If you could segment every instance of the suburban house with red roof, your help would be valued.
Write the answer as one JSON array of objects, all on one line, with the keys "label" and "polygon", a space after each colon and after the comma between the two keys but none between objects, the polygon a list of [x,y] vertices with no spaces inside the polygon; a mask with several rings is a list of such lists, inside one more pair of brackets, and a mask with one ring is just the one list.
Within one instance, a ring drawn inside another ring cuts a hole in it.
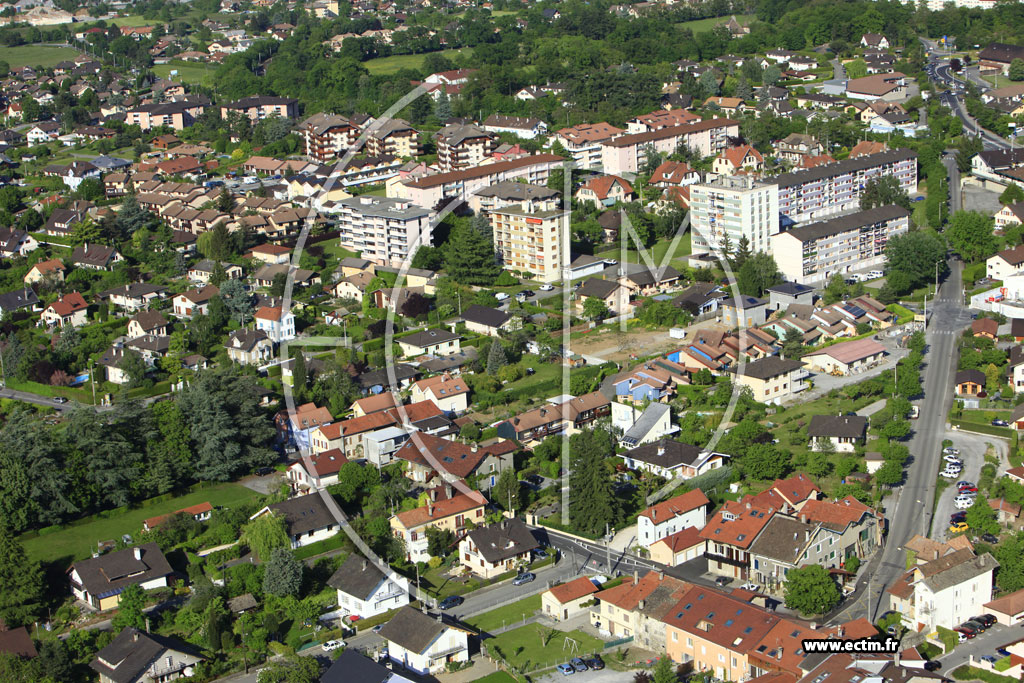
[{"label": "suburban house with red roof", "polygon": [[601,635],[616,638],[633,637],[635,645],[656,652],[664,651],[666,639],[666,619],[672,612],[679,601],[692,585],[658,571],[650,571],[641,578],[636,571],[632,577],[628,577],[619,585],[601,591],[594,595],[598,603],[591,609],[590,623]]},{"label": "suburban house with red roof", "polygon": [[198,504],[183,508],[172,513],[153,517],[144,520],[143,525],[143,531],[151,531],[159,526],[175,515],[188,515],[201,522],[209,520],[212,516],[213,508],[212,504],[208,502],[203,502]]},{"label": "suburban house with red roof", "polygon": [[700,536],[700,529],[691,526],[669,535],[651,544],[648,548],[650,559],[656,562],[670,566],[676,566],[702,556],[704,551],[705,542]]},{"label": "suburban house with red roof", "polygon": [[412,401],[432,400],[443,412],[450,414],[459,414],[467,410],[468,406],[469,385],[462,377],[453,377],[447,373],[417,381],[412,386]]},{"label": "suburban house with red roof", "polygon": [[526,567],[530,561],[532,551],[540,546],[530,530],[519,518],[505,518],[491,525],[478,527],[468,532],[463,538],[458,547],[458,555],[462,566],[478,576],[488,579]]},{"label": "suburban house with red roof", "polygon": [[582,576],[571,581],[553,586],[541,595],[542,610],[545,615],[556,621],[565,621],[587,610],[583,605],[591,601],[592,597],[599,589],[597,584],[590,577]]},{"label": "suburban house with red roof", "polygon": [[292,491],[299,494],[312,493],[317,490],[337,483],[340,469],[348,460],[339,449],[333,449],[310,455],[311,469],[307,467],[305,458],[301,458],[290,465],[287,470],[287,479]]},{"label": "suburban house with red roof", "polygon": [[[390,518],[390,525],[394,534],[404,542],[407,560],[416,562],[429,560],[426,529],[430,527],[454,532],[457,538],[462,538],[469,520],[478,525],[483,523],[484,511],[487,501],[484,495],[478,491],[471,490],[467,493],[454,493],[451,486],[446,485],[444,490],[452,495],[441,500],[437,488],[430,490],[430,500],[423,506],[398,513]],[[467,486],[462,482],[459,488]]]},{"label": "suburban house with red roof", "polygon": [[282,311],[282,306],[261,306],[254,314],[256,330],[265,332],[268,338],[276,344],[295,338],[295,318],[291,311]]},{"label": "suburban house with red roof", "polygon": [[80,293],[72,292],[58,299],[45,308],[41,315],[41,322],[50,327],[58,326],[62,328],[68,326],[76,327],[86,324],[88,305]]},{"label": "suburban house with red roof", "polygon": [[739,172],[756,171],[762,170],[764,165],[763,156],[750,145],[741,145],[726,149],[713,161],[712,172],[721,175],[733,175]]},{"label": "suburban house with red roof", "polygon": [[619,176],[611,175],[606,175],[595,178],[584,183],[577,191],[575,197],[579,201],[592,203],[599,208],[612,206],[618,203],[625,203],[635,199],[635,193],[629,182]]},{"label": "suburban house with red roof", "polygon": [[749,578],[752,564],[750,550],[751,545],[777,510],[757,508],[750,503],[727,501],[712,517],[700,532],[700,537],[706,541],[705,556],[708,560],[708,572],[712,574],[745,580]]},{"label": "suburban house with red roof", "polygon": [[440,474],[444,478],[445,474],[462,479],[477,476],[477,485],[480,490],[491,490],[504,470],[514,468],[513,455],[517,448],[513,443],[504,440],[483,448],[475,444],[470,445],[428,434],[418,434],[404,443],[394,454],[394,458],[408,462],[405,475],[416,483],[427,483]]},{"label": "suburban house with red roof", "polygon": [[655,542],[690,527],[700,529],[704,527],[710,501],[700,489],[694,489],[683,494],[658,503],[639,513],[637,520],[637,540],[640,545],[648,547]]}]

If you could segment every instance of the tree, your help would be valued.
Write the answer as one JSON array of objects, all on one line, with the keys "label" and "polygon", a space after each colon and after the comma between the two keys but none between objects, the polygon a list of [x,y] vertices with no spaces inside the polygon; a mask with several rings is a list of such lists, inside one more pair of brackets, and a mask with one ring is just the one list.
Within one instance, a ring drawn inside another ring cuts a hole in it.
[{"label": "tree", "polygon": [[133,627],[140,630],[144,630],[146,625],[144,613],[145,595],[139,584],[130,584],[121,592],[118,604],[118,614],[112,619],[112,625],[115,630],[120,630],[127,627]]},{"label": "tree", "polygon": [[960,254],[963,259],[970,262],[975,262],[991,255],[997,250],[998,244],[997,240],[993,233],[993,219],[985,213],[961,210],[952,215],[948,226],[944,232],[951,248]]},{"label": "tree", "polygon": [[1008,76],[1011,81],[1024,81],[1024,59],[1017,58],[1012,60],[1008,70]]},{"label": "tree", "polygon": [[783,357],[787,359],[797,359],[801,357],[804,351],[803,335],[798,328],[788,328],[783,338],[782,351]]},{"label": "tree", "polygon": [[987,499],[983,496],[979,495],[975,499],[972,505],[966,512],[966,522],[975,534],[995,534],[999,533],[1000,529],[996,511],[990,506]]},{"label": "tree", "polygon": [[430,310],[430,303],[425,297],[417,292],[412,292],[402,304],[400,311],[403,316],[413,319],[417,319],[428,314]]},{"label": "tree", "polygon": [[488,375],[495,376],[500,369],[508,364],[508,360],[507,355],[503,345],[500,340],[495,339],[490,345],[490,349],[488,354],[486,370]]},{"label": "tree", "polygon": [[279,298],[283,297],[286,288],[288,277],[288,273],[284,272],[280,272],[275,274],[268,292],[271,297]]},{"label": "tree", "polygon": [[603,300],[597,297],[587,297],[584,302],[583,307],[583,312],[585,317],[595,322],[599,321],[608,316],[610,312],[607,306]]},{"label": "tree", "polygon": [[[886,272],[888,284],[893,286],[895,295],[903,294],[932,280],[935,276],[937,263],[939,276],[948,271],[945,263],[946,247],[939,237],[929,232],[914,231],[892,237],[886,244],[885,252],[887,263]],[[892,280],[894,273],[901,273],[906,277],[899,282],[900,289],[896,289]]]},{"label": "tree", "polygon": [[894,486],[899,484],[903,478],[903,467],[901,462],[897,460],[886,460],[875,474],[875,479],[877,483],[883,486]]},{"label": "tree", "polygon": [[271,512],[259,516],[245,524],[241,530],[241,536],[242,542],[261,559],[271,557],[273,551],[280,548],[286,548],[290,543],[286,528],[285,520],[283,516]]},{"label": "tree", "polygon": [[216,209],[222,213],[229,214],[233,212],[235,205],[235,200],[233,196],[226,186],[223,186],[216,202]]},{"label": "tree", "polygon": [[320,666],[315,657],[305,657],[297,655],[289,655],[284,658],[271,660],[260,670],[257,679],[257,683],[315,683],[319,680],[320,672]]},{"label": "tree", "polygon": [[265,570],[263,584],[263,589],[265,593],[282,597],[289,596],[297,596],[301,587],[303,565],[288,548],[278,547],[271,551],[269,560],[265,564]]},{"label": "tree", "polygon": [[254,308],[251,296],[246,290],[240,279],[229,279],[223,283],[220,289],[220,296],[231,316],[244,326],[252,314]]},{"label": "tree", "polygon": [[39,614],[44,597],[44,578],[38,563],[29,560],[21,544],[5,522],[0,527],[0,606],[0,616],[10,628],[30,623],[35,615]]},{"label": "tree", "polygon": [[820,565],[811,565],[802,568],[790,570],[786,576],[785,591],[785,604],[788,608],[797,610],[804,616],[820,615],[828,612],[839,603],[841,597],[835,582],[824,567]]},{"label": "tree", "polygon": [[742,459],[742,467],[745,477],[753,480],[770,481],[783,477],[789,468],[789,455],[770,443],[755,443],[747,448],[747,452]]},{"label": "tree", "polygon": [[746,262],[752,254],[749,240],[745,234],[737,241],[737,246],[730,259],[730,264],[735,271],[738,271]]},{"label": "tree", "polygon": [[603,429],[597,428],[592,430],[577,433],[570,436],[570,524],[574,530],[590,533],[605,533],[606,525],[614,522],[616,511],[616,500],[613,494],[610,474],[605,464],[615,451],[611,434]]},{"label": "tree", "polygon": [[782,279],[775,261],[771,255],[762,252],[758,252],[751,255],[742,265],[737,274],[737,284],[741,293],[749,296],[760,297],[767,288],[779,283]]},{"label": "tree", "polygon": [[501,473],[491,492],[491,499],[499,506],[507,511],[512,511],[519,510],[521,505],[521,485],[513,468],[509,467]]},{"label": "tree", "polygon": [[451,551],[456,542],[456,538],[453,531],[449,529],[442,529],[434,527],[428,527],[426,533],[428,544],[428,554],[434,557],[444,557]]},{"label": "tree", "polygon": [[1004,205],[1008,205],[1017,203],[1024,202],[1024,191],[1018,183],[1009,183],[1006,188],[999,197],[999,202]]},{"label": "tree", "polygon": [[673,660],[668,656],[662,656],[658,661],[654,668],[651,683],[677,683],[678,679],[674,670]]},{"label": "tree", "polygon": [[442,124],[443,124],[453,116],[450,100],[446,90],[442,88],[436,103],[435,110],[435,115]]},{"label": "tree", "polygon": [[490,241],[467,222],[463,221],[454,227],[444,248],[444,266],[449,276],[459,283],[473,285],[488,285],[494,282],[501,270],[495,259],[495,253]]},{"label": "tree", "polygon": [[118,367],[127,379],[126,387],[131,388],[140,386],[145,378],[147,368],[140,354],[130,349],[125,349],[121,359],[118,364]]},{"label": "tree", "polygon": [[411,265],[412,268],[436,271],[443,266],[443,253],[441,249],[430,245],[420,245],[417,250],[413,258]]},{"label": "tree", "polygon": [[115,224],[120,234],[124,238],[129,237],[138,230],[146,226],[152,218],[151,214],[139,205],[135,195],[130,192],[124,199],[118,212],[115,220]]},{"label": "tree", "polygon": [[911,203],[907,192],[901,188],[899,181],[895,176],[885,176],[868,180],[861,196],[860,206],[862,210],[866,210],[877,207],[896,204],[910,211]]}]

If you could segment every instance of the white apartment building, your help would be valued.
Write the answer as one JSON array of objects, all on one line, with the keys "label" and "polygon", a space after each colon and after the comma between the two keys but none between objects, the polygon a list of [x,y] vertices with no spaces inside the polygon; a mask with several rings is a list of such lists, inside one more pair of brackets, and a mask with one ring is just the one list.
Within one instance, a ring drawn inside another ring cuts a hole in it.
[{"label": "white apartment building", "polygon": [[772,236],[779,232],[778,185],[757,181],[748,176],[724,176],[710,182],[691,185],[692,254],[706,254],[722,248],[726,238],[733,249],[743,236],[747,238],[752,251],[769,252]]},{"label": "white apartment building", "polygon": [[560,209],[539,210],[529,201],[520,206],[495,209],[489,212],[495,248],[499,253],[506,269],[527,272],[542,282],[552,282],[560,279],[562,267],[562,230],[568,227],[568,212]]},{"label": "white apartment building", "polygon": [[622,135],[601,144],[603,172],[609,175],[620,175],[638,172],[645,162],[648,148],[667,155],[674,153],[679,146],[686,146],[703,157],[716,155],[728,148],[728,140],[739,136],[739,121],[721,118],[704,120],[681,125],[668,127],[642,133]]},{"label": "white apartment building", "polygon": [[604,122],[591,124],[582,124],[559,130],[554,137],[572,156],[575,163],[580,169],[602,169],[602,143],[626,131]]},{"label": "white apartment building", "polygon": [[778,187],[778,208],[784,226],[800,223],[859,209],[861,196],[868,181],[890,175],[898,179],[901,188],[909,192],[915,191],[917,183],[917,152],[909,149],[897,149],[826,164],[777,176],[774,180]]},{"label": "white apartment building", "polygon": [[403,262],[414,254],[418,246],[432,244],[431,211],[404,200],[368,195],[362,195],[338,201],[340,211],[338,218],[341,246],[359,252],[363,258],[373,260],[381,265],[400,267]]},{"label": "white apartment building", "polygon": [[883,266],[885,262],[884,250],[890,238],[909,231],[910,213],[900,206],[890,205],[801,226],[773,235],[771,239],[771,251],[782,274],[787,280],[801,284],[823,284],[835,274],[845,274],[854,270]]}]

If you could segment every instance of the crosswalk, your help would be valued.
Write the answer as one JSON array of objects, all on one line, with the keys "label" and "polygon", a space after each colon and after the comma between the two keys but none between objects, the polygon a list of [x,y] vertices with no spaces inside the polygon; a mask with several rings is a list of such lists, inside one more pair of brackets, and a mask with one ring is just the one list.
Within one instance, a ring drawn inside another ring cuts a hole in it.
[{"label": "crosswalk", "polygon": [[930,330],[929,334],[941,335],[950,336],[959,336],[963,332],[960,330]]}]

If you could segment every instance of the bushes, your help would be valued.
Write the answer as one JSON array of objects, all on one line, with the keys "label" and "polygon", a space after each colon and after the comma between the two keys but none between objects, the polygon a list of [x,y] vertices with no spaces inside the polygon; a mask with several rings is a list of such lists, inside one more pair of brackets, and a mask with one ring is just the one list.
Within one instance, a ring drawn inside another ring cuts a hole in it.
[{"label": "bushes", "polygon": [[952,671],[952,677],[957,680],[980,680],[986,683],[1017,683],[1017,679],[1008,676],[1004,676],[991,672],[977,668],[964,665]]}]

